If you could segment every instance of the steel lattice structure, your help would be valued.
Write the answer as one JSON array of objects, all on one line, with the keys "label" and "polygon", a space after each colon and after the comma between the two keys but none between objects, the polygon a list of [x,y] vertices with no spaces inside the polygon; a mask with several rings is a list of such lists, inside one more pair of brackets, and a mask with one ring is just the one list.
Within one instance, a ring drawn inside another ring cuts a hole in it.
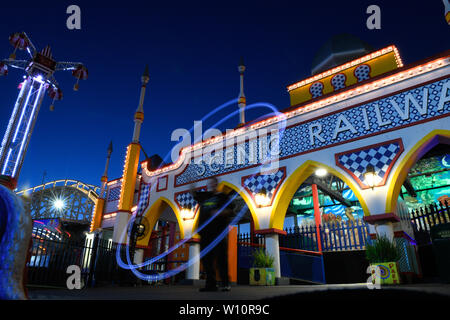
[{"label": "steel lattice structure", "polygon": [[92,218],[93,209],[98,197],[100,189],[98,186],[91,185],[75,180],[66,179],[64,180],[57,180],[17,192],[23,198],[25,210],[29,212],[33,219],[53,219],[58,218],[64,221],[82,223],[90,223]]}]

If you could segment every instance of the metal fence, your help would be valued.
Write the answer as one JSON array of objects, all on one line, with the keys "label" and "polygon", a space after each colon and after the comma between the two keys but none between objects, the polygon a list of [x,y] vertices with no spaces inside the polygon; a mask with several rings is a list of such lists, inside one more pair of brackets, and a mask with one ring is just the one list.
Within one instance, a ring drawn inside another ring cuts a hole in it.
[{"label": "metal fence", "polygon": [[[80,276],[81,287],[109,284],[113,284],[132,283],[133,279],[129,274],[130,272],[121,268],[117,265],[116,256],[117,244],[105,239],[99,239],[98,235],[86,237],[82,239],[74,241],[69,238],[63,238],[52,232],[46,229],[34,228],[32,235],[32,242],[29,259],[27,263],[27,269],[26,282],[28,286],[39,286],[66,287],[68,278],[71,274],[67,272],[68,267],[72,265],[78,266],[81,272]],[[121,257],[125,262],[125,246],[121,250]]]},{"label": "metal fence", "polygon": [[72,265],[79,266],[81,271],[81,282],[83,286],[89,281],[89,277],[91,258],[93,251],[93,239],[80,241],[71,241],[70,239],[60,238],[54,233],[45,229],[33,229],[30,258],[27,264],[28,271],[27,274],[27,282],[29,285],[62,286],[66,286],[67,272],[67,268]]},{"label": "metal fence", "polygon": [[420,244],[426,244],[431,242],[430,235],[431,228],[436,225],[442,224],[450,222],[450,211],[449,204],[446,200],[441,202],[432,204],[424,206],[420,208],[410,211],[410,216],[416,240]]},{"label": "metal fence", "polygon": [[[358,250],[363,250],[369,238],[368,226],[361,218],[355,220],[351,220],[332,223],[325,223],[319,226],[320,239],[322,248],[322,251],[335,251]],[[315,225],[286,228],[285,230],[287,234],[279,236],[279,242],[280,250],[290,251],[287,249],[294,249],[315,252],[319,251],[317,237],[317,230]],[[248,233],[239,234],[238,245],[246,249],[250,252],[252,248],[264,246],[264,237],[261,235],[252,235]]]},{"label": "metal fence", "polygon": [[[325,223],[319,226],[319,231],[322,251],[336,251],[359,250],[363,250],[369,238],[368,227],[366,223],[361,219],[357,219],[330,223]],[[315,225],[311,225],[309,226],[294,227],[285,229],[287,233],[285,236],[280,236],[280,248],[285,248],[298,249],[310,251],[318,251],[317,229]]]}]

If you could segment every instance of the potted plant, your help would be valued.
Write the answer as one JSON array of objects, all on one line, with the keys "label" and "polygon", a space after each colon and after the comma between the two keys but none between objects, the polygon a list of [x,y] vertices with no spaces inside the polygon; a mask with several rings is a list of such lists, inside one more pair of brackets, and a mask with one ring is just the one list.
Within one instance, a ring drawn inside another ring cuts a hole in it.
[{"label": "potted plant", "polygon": [[400,284],[400,280],[398,262],[401,257],[400,252],[396,246],[391,240],[384,236],[379,236],[376,240],[366,245],[366,257],[370,264],[369,268],[372,275],[372,282],[382,284]]},{"label": "potted plant", "polygon": [[275,285],[275,271],[273,267],[274,261],[274,257],[266,253],[263,248],[258,248],[253,254],[253,266],[250,270],[250,285]]}]

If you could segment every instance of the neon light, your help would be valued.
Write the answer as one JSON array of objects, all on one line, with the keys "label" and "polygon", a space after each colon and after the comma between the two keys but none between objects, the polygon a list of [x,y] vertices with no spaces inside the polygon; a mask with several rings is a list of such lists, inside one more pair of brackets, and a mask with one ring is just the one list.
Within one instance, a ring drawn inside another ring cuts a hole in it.
[{"label": "neon light", "polygon": [[13,171],[12,175],[14,178],[17,167],[20,161],[19,160],[22,154],[22,152],[25,142],[27,136],[30,128],[31,123],[34,117],[35,110],[40,98],[41,92],[42,86],[43,88],[43,84],[42,82],[39,88],[35,102],[33,106],[32,112],[30,116],[24,136],[17,158],[18,161],[16,161]]},{"label": "neon light", "polygon": [[33,89],[33,84],[31,84],[30,88],[29,86],[29,91],[27,96],[25,104],[21,105],[23,106],[21,115],[19,119],[19,121],[17,125],[16,131],[12,142],[14,143],[17,137],[17,135],[21,126],[22,121],[26,108],[27,105]]},{"label": "neon light", "polygon": [[10,147],[8,153],[3,169],[2,172],[2,174],[5,174],[6,167],[9,160],[10,155],[12,151],[12,150]]}]

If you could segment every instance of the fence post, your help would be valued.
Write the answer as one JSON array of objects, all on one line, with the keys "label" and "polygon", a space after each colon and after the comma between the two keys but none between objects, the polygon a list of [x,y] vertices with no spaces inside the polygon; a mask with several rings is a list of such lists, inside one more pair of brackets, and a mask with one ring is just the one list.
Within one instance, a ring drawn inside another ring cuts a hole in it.
[{"label": "fence post", "polygon": [[92,243],[92,248],[90,249],[91,253],[90,257],[89,272],[87,286],[92,287],[94,286],[95,282],[96,281],[93,281],[95,270],[96,263],[97,251],[99,239],[99,235],[96,231],[96,233],[94,233],[94,237]]}]

